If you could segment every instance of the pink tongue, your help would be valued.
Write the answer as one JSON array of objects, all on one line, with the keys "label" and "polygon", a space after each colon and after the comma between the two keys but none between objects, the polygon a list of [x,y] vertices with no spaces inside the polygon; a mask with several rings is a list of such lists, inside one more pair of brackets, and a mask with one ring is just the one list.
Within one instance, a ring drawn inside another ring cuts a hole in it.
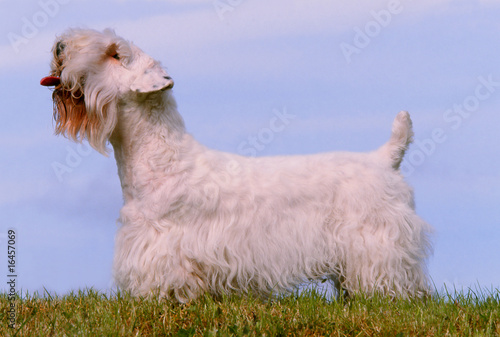
[{"label": "pink tongue", "polygon": [[59,83],[60,85],[60,77],[53,76],[49,76],[41,79],[40,84],[43,86],[57,86]]}]

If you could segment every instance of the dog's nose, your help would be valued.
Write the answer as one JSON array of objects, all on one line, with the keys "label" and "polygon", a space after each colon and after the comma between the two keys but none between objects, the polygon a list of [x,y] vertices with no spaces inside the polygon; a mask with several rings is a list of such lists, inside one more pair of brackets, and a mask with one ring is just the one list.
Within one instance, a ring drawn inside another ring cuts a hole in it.
[{"label": "dog's nose", "polygon": [[59,57],[60,55],[64,50],[66,46],[64,43],[65,42],[60,41],[58,43],[57,41],[56,48],[56,56]]},{"label": "dog's nose", "polygon": [[170,76],[164,76],[163,78],[166,80],[170,82],[164,89],[164,90],[173,88],[174,84],[174,82]]}]

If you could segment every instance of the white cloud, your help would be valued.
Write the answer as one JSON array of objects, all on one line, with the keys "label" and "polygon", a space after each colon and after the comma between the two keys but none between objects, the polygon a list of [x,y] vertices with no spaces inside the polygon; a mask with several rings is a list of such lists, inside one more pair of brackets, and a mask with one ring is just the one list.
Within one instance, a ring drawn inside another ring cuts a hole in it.
[{"label": "white cloud", "polygon": [[[254,64],[259,64],[260,70],[277,72],[286,65],[274,63],[274,69],[267,69],[269,59],[290,60],[290,51],[285,48],[266,48],[265,42],[270,45],[273,40],[299,37],[332,36],[332,44],[336,35],[347,32],[351,33],[354,27],[362,27],[373,19],[373,12],[387,11],[389,7],[387,0],[362,0],[355,3],[347,2],[334,2],[327,0],[308,2],[300,0],[267,2],[262,0],[242,1],[238,4],[218,13],[214,5],[215,1],[210,1],[208,6],[198,7],[194,10],[172,14],[160,14],[139,20],[125,20],[102,24],[101,28],[108,26],[116,27],[117,33],[135,42],[153,56],[164,61],[166,66],[174,62],[178,70],[181,63],[185,75],[186,68],[193,74],[217,74],[222,76],[231,70],[226,66],[232,62],[247,62],[250,57]],[[396,24],[404,24],[425,14],[442,10],[450,0],[418,1],[401,0],[399,4],[401,11],[398,15],[405,18]],[[248,51],[248,44],[260,41],[258,49]],[[226,4],[235,3],[224,0]],[[266,56],[262,55],[265,50]]]},{"label": "white cloud", "polygon": [[[177,11],[166,14],[161,13],[151,16],[132,20],[126,19],[105,20],[95,28],[115,27],[119,34],[127,38],[140,41],[140,46],[148,45],[155,49],[170,50],[174,49],[176,53],[193,53],[216,48],[226,43],[248,39],[270,39],[281,37],[305,36],[318,34],[329,35],[349,31],[358,26],[362,26],[373,19],[372,12],[387,10],[390,0],[362,0],[355,2],[334,2],[327,0],[319,0],[308,2],[300,0],[267,2],[263,0],[221,1],[227,5],[223,10],[215,8],[215,1],[199,0],[180,1],[174,0],[176,6],[186,6],[186,11]],[[6,38],[7,43],[0,47],[0,69],[16,68],[48,61],[48,52],[58,32],[43,28],[34,37],[26,38],[19,32],[14,33],[23,42],[13,43]],[[402,10],[399,16],[404,16],[406,20],[442,9],[451,0],[425,0],[420,2],[405,0],[400,0],[399,5]],[[75,2],[75,7],[70,7],[74,12],[65,12],[64,22],[72,22],[72,16],[76,17],[78,10]],[[122,7],[134,2],[124,1]],[[190,4],[200,4],[204,6],[190,7]],[[92,0],[88,6],[98,6]]]},{"label": "white cloud", "polygon": [[4,70],[23,69],[32,66],[37,66],[43,64],[49,64],[50,60],[50,52],[56,34],[44,33],[40,33],[35,38],[27,39],[19,35],[20,40],[16,38],[14,41],[23,41],[0,46],[0,70]]},{"label": "white cloud", "polygon": [[[116,22],[117,25],[123,27],[132,34],[142,34],[146,32],[156,39],[159,32],[164,32],[165,40],[177,40],[176,44],[182,43],[193,48],[209,45],[223,41],[234,40],[245,38],[274,38],[280,36],[291,36],[317,34],[331,34],[349,30],[358,25],[362,25],[373,18],[371,13],[386,10],[389,6],[387,0],[362,0],[355,3],[337,2],[322,0],[312,2],[298,1],[278,1],[268,2],[255,0],[253,1],[241,1],[239,5],[235,6],[226,5],[223,10],[217,10],[213,1],[211,6],[181,14],[162,14],[139,20]],[[402,13],[406,19],[443,8],[451,0],[423,1],[417,2],[406,0],[397,1]]]},{"label": "white cloud", "polygon": [[478,0],[480,4],[485,5],[500,5],[500,0]]},{"label": "white cloud", "polygon": [[179,4],[212,4],[213,1],[211,0],[149,0],[147,1],[152,1],[165,2]]},{"label": "white cloud", "polygon": [[[148,2],[162,2],[170,4],[183,4],[181,5],[190,4],[212,4],[213,0],[146,0]],[[127,3],[138,2],[137,0],[113,0],[116,2],[123,3]],[[143,0],[139,2],[141,2],[145,1]]]}]

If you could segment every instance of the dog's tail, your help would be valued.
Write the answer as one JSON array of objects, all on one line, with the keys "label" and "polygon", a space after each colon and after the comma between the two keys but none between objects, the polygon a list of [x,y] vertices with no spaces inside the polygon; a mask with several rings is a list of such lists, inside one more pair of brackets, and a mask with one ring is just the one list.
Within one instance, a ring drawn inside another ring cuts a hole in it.
[{"label": "dog's tail", "polygon": [[403,159],[404,155],[413,139],[412,121],[411,121],[409,113],[405,111],[400,111],[393,122],[391,136],[388,142],[381,147],[378,151],[386,158],[389,160],[390,164],[395,170],[399,169],[401,163]]}]

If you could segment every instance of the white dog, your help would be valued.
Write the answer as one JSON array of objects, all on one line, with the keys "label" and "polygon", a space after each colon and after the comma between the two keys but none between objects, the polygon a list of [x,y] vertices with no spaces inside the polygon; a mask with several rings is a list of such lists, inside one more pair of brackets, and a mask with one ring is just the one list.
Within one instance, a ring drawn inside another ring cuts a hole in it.
[{"label": "white dog", "polygon": [[137,297],[154,293],[183,302],[207,292],[215,296],[231,292],[251,292],[263,296],[286,290],[311,279],[327,278],[348,294],[362,292],[369,295],[375,292],[393,296],[421,296],[430,290],[425,263],[431,249],[428,236],[432,229],[414,211],[413,193],[399,172],[399,166],[413,136],[409,114],[401,111],[395,119],[390,140],[376,151],[368,153],[335,153],[290,157],[251,158],[210,150],[195,141],[186,131],[172,94],[173,81],[157,62],[131,43],[115,35],[113,31],[74,29],[66,32],[55,43],[50,76],[42,79],[41,84],[55,87],[53,94],[56,132],[76,140],[86,139],[97,151],[107,154],[106,141],[112,143],[123,191],[124,203],[119,220],[122,225],[117,234],[114,261],[114,276],[118,286]]}]

